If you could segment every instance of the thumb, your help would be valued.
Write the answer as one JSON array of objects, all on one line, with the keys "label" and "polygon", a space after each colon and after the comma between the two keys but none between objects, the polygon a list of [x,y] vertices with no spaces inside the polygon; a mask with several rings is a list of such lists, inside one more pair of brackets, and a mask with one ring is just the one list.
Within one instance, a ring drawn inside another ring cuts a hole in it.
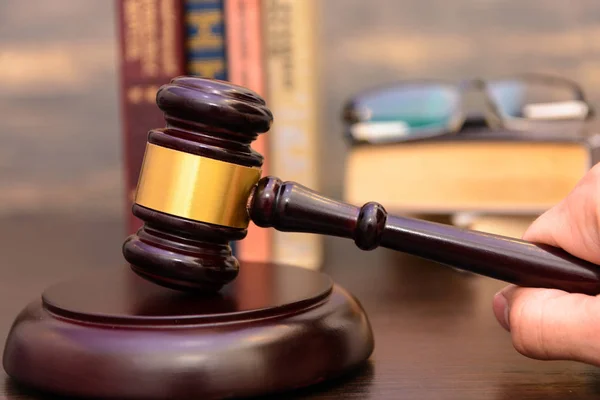
[{"label": "thumb", "polygon": [[513,345],[518,352],[528,357],[543,360],[572,360],[600,366],[600,298],[586,295],[568,293],[560,290],[533,288],[526,288],[510,285],[494,296],[493,308],[497,319],[511,334]]}]

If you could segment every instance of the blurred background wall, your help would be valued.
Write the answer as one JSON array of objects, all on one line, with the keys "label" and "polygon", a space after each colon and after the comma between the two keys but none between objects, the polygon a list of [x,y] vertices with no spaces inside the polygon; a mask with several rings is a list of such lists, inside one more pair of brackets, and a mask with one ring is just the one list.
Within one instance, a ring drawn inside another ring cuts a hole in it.
[{"label": "blurred background wall", "polygon": [[112,215],[121,211],[121,165],[118,96],[118,86],[114,6],[112,1],[37,0],[31,1],[8,0],[0,2],[0,122],[0,213],[54,211],[71,213],[86,212]]},{"label": "blurred background wall", "polygon": [[[0,4],[0,212],[5,215],[54,211],[71,215],[94,215],[122,219],[123,184],[117,65],[117,41],[114,2],[106,0],[3,0]],[[340,107],[349,96],[367,87],[397,80],[421,77],[462,78],[528,71],[545,71],[563,74],[580,82],[594,103],[600,100],[600,44],[596,39],[600,33],[600,5],[594,0],[529,0],[525,2],[513,0],[323,0],[321,6],[319,62],[321,75],[322,116],[321,125],[322,192],[340,197],[346,146],[341,134]],[[120,225],[115,223],[115,234],[119,234]]]}]

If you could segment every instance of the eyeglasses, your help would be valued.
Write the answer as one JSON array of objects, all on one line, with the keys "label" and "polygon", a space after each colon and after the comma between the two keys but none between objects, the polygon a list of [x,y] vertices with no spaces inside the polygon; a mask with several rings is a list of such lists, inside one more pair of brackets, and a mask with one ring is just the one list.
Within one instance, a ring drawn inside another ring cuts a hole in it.
[{"label": "eyeglasses", "polygon": [[[396,142],[427,138],[460,132],[465,126],[482,125],[492,129],[504,128],[512,130],[544,133],[580,129],[582,123],[591,118],[594,113],[581,88],[576,83],[565,78],[540,74],[523,74],[495,80],[472,79],[456,83],[436,80],[413,81],[369,90],[354,96],[343,108],[343,119],[348,129],[346,133],[352,141],[369,143]],[[467,94],[472,90],[483,95],[484,114],[467,115]]]}]

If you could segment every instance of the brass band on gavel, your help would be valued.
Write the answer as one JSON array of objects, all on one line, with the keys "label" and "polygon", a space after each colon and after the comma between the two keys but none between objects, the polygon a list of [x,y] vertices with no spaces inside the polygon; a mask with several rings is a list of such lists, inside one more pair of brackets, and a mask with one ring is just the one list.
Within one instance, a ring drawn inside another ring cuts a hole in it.
[{"label": "brass band on gavel", "polygon": [[261,168],[249,167],[179,151],[149,143],[147,144],[139,178],[135,201],[138,205],[164,213],[188,219],[235,228],[247,228],[249,220],[246,210],[246,205],[252,189],[261,177]]}]

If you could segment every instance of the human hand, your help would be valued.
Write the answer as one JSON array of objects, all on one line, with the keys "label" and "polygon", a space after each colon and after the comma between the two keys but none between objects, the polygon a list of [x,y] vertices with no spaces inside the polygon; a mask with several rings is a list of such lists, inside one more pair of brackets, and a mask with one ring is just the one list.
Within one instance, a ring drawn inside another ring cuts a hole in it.
[{"label": "human hand", "polygon": [[[513,345],[517,351],[528,357],[543,360],[572,360],[600,366],[600,296],[592,296],[565,292],[561,290],[519,287],[514,285],[509,285],[495,295],[493,302],[494,313],[499,322],[511,335]],[[549,244],[561,248],[575,256],[600,265],[600,163],[591,169],[568,195],[558,204],[550,209],[533,222],[522,238],[533,242]]]}]

